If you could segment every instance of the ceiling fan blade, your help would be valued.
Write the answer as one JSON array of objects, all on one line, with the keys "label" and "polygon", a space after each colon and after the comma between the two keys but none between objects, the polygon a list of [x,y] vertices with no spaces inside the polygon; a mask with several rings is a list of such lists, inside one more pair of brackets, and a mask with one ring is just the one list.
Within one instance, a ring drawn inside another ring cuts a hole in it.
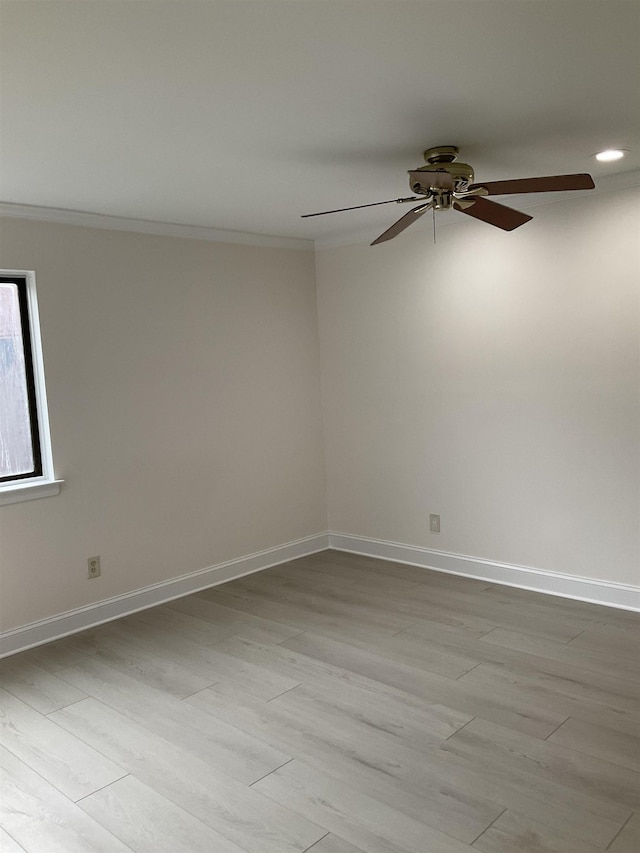
[{"label": "ceiling fan blade", "polygon": [[414,208],[403,216],[371,243],[372,246],[385,241],[392,239],[408,227],[430,209],[433,203],[430,201]]},{"label": "ceiling fan blade", "polygon": [[493,225],[507,231],[511,231],[531,220],[532,216],[481,197],[476,197],[469,206],[465,203],[464,207],[454,200],[453,207],[460,212]]},{"label": "ceiling fan blade", "polygon": [[332,210],[309,214],[303,215],[300,218],[307,218],[341,212],[381,205],[393,203],[404,203],[419,200],[419,197],[409,197],[407,198],[401,198],[361,205],[339,209]]},{"label": "ceiling fan blade", "polygon": [[595,185],[591,176],[587,173],[577,174],[541,177],[489,182],[481,184],[477,183],[470,186],[469,191],[478,188],[485,188],[488,195],[514,194],[519,193],[550,192],[593,189]]}]

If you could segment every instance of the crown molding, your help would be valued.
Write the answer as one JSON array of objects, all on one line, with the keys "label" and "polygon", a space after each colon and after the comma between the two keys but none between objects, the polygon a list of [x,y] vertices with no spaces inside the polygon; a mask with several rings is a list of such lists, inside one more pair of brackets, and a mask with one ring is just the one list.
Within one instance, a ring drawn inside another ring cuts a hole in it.
[{"label": "crown molding", "polygon": [[137,233],[191,239],[210,242],[239,244],[263,247],[314,251],[314,240],[248,233],[198,226],[105,215],[90,212],[4,202],[0,202],[0,216],[42,222],[46,222]]}]

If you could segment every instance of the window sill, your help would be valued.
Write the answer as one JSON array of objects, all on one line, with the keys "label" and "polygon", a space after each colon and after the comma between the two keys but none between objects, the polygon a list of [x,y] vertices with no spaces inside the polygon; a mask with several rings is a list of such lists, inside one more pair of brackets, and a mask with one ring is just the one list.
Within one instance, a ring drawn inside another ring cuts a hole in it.
[{"label": "window sill", "polygon": [[15,484],[0,486],[0,506],[58,495],[64,480],[46,480],[41,478],[30,482],[24,481]]}]

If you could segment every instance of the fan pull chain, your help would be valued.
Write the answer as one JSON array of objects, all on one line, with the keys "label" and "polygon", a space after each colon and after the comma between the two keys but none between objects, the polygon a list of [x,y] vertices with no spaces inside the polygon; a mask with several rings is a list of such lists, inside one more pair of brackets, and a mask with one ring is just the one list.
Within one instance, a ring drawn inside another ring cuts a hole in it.
[{"label": "fan pull chain", "polygon": [[435,207],[432,208],[433,222],[433,234],[434,246],[436,243],[436,218]]}]

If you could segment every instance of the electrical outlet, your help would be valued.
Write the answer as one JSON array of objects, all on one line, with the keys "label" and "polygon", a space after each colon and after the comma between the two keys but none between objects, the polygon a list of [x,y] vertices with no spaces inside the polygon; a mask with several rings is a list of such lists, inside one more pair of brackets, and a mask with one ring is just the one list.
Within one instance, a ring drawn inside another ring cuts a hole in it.
[{"label": "electrical outlet", "polygon": [[431,533],[440,533],[440,514],[429,514],[429,529]]},{"label": "electrical outlet", "polygon": [[88,557],[87,563],[88,567],[88,578],[93,579],[99,577],[101,573],[100,562],[100,557],[98,556]]}]

